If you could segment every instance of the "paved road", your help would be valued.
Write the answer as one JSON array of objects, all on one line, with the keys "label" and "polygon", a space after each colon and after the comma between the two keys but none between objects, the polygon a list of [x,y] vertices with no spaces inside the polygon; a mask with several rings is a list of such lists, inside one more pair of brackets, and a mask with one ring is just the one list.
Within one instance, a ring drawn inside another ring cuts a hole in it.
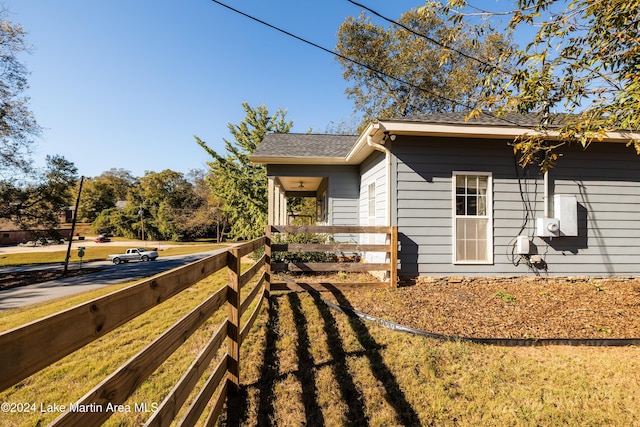
[{"label": "paved road", "polygon": [[[82,267],[98,267],[103,269],[98,272],[31,285],[0,291],[0,311],[67,296],[106,286],[151,276],[201,259],[221,252],[227,249],[217,249],[217,250],[187,255],[160,257],[155,262],[137,262],[115,265],[107,261],[84,263]],[[0,274],[19,269],[43,269],[42,265],[32,267],[16,267],[0,269]],[[62,269],[61,264],[48,267]],[[70,268],[74,269],[80,267],[74,263]]]}]

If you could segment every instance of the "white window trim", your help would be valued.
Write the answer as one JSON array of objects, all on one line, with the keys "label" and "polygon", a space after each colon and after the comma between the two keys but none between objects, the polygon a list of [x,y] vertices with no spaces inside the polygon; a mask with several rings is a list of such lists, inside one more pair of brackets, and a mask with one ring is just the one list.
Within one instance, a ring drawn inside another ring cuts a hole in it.
[{"label": "white window trim", "polygon": [[[493,243],[494,239],[493,220],[493,181],[491,172],[469,171],[452,171],[452,178],[451,192],[452,200],[452,264],[457,265],[490,265],[494,264],[494,252]],[[487,218],[488,222],[487,231],[487,249],[488,259],[485,261],[456,261],[456,255],[457,247],[456,242],[457,230],[456,197],[456,177],[459,175],[468,175],[487,176],[487,216],[472,216],[474,217]]]},{"label": "white window trim", "polygon": [[[367,187],[367,197],[366,201],[367,205],[367,219],[368,225],[376,225],[377,213],[377,205],[376,184],[375,180],[368,183],[366,189]],[[373,201],[373,210],[371,205]]]},{"label": "white window trim", "polygon": [[[366,222],[367,226],[373,226],[377,225],[377,197],[376,190],[377,192],[377,187],[375,179],[368,182],[366,186],[366,215],[367,217]],[[368,233],[365,242],[368,244],[375,244],[376,235],[373,233]]]}]

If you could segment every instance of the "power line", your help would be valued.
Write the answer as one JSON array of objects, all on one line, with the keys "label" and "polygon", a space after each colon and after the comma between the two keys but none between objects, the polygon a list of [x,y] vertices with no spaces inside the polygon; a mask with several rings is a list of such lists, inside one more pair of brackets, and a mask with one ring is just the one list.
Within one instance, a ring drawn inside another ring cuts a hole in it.
[{"label": "power line", "polygon": [[346,0],[350,3],[366,10],[382,19],[407,31],[417,36],[425,39],[435,45],[454,52],[467,59],[475,61],[485,66],[509,75],[513,75],[510,71],[502,69],[498,67],[472,55],[470,55],[454,47],[449,46],[442,42],[427,35],[420,33],[401,23],[385,16],[375,10],[353,0]]},{"label": "power line", "polygon": [[[462,107],[468,110],[474,109],[466,104],[449,98],[427,89],[386,73],[369,65],[353,59],[299,36],[246,13],[232,7],[218,0],[210,0],[213,2],[245,17],[268,27],[311,46],[355,64],[379,75],[427,93],[437,98]],[[503,117],[497,117],[483,110],[481,113],[508,123],[517,127],[528,129],[528,127],[523,126],[516,122],[507,119]]]}]

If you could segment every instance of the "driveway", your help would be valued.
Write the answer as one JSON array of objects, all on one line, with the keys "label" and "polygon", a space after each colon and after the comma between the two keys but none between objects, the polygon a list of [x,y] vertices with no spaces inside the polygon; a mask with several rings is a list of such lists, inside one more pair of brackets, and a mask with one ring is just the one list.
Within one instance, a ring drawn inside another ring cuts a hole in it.
[{"label": "driveway", "polygon": [[[12,309],[36,303],[64,297],[114,284],[145,278],[216,254],[227,250],[225,248],[216,250],[186,255],[160,257],[154,262],[137,262],[115,265],[107,261],[88,262],[83,264],[83,268],[103,268],[98,272],[71,277],[0,291],[0,310]],[[28,268],[47,268],[40,266],[38,267],[14,267],[0,269],[0,274],[13,270]],[[62,268],[59,263],[48,268]],[[75,263],[70,268],[80,268]]]}]

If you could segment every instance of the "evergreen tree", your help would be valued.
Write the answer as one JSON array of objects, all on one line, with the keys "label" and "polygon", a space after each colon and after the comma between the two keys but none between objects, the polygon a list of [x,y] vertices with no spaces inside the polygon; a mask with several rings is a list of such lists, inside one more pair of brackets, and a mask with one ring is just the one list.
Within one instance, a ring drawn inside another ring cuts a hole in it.
[{"label": "evergreen tree", "polygon": [[230,222],[230,236],[233,240],[254,238],[263,234],[267,221],[268,205],[266,168],[262,165],[251,164],[249,157],[268,132],[288,133],[294,123],[285,120],[286,112],[279,108],[272,116],[264,105],[253,108],[247,103],[242,103],[243,108],[246,114],[245,119],[237,125],[229,123],[228,127],[234,141],[225,140],[226,155],[222,155],[210,148],[206,143],[196,136],[196,142],[214,158],[208,164],[211,173],[208,182],[213,195],[225,200],[221,208]]}]

